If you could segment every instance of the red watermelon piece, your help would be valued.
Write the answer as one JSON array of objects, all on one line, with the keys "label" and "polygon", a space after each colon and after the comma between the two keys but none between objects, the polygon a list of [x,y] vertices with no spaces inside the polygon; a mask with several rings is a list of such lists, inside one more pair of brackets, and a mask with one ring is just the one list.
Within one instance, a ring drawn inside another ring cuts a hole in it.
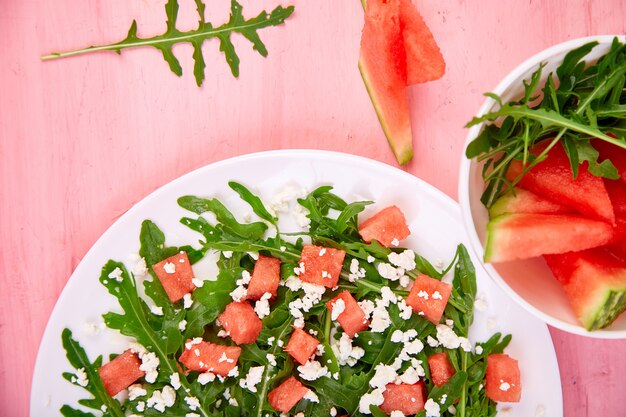
[{"label": "red watermelon piece", "polygon": [[[617,169],[620,176],[623,182],[626,182],[626,149],[620,147],[600,139],[596,139],[591,142],[593,147],[599,152],[599,161],[604,161],[605,159],[609,159]],[[610,134],[609,134],[609,136],[615,136]]]},{"label": "red watermelon piece", "polygon": [[359,233],[364,241],[369,243],[373,240],[377,241],[382,245],[386,247],[398,246],[400,241],[404,240],[410,235],[410,231],[406,222],[404,215],[400,209],[396,205],[385,208],[363,222],[359,226]]},{"label": "red watermelon piece", "polygon": [[343,312],[338,315],[337,320],[343,329],[351,338],[359,332],[367,329],[369,325],[369,321],[367,320],[364,312],[352,295],[347,289],[331,300],[327,302],[327,307],[332,315],[332,313],[338,300],[343,300],[344,308]]},{"label": "red watermelon piece", "polygon": [[432,355],[428,357],[428,361],[430,372],[431,379],[434,385],[438,387],[444,386],[455,373],[455,370],[450,361],[446,352],[441,352]]},{"label": "red watermelon piece", "polygon": [[336,288],[342,268],[345,255],[345,251],[337,249],[311,245],[304,245],[299,263],[300,271],[298,276],[302,281],[331,288]]},{"label": "red watermelon piece", "polygon": [[130,350],[128,350],[107,363],[98,368],[98,373],[106,391],[112,397],[135,382],[137,380],[145,375],[145,372],[139,369],[142,363],[138,356]]},{"label": "red watermelon piece", "polygon": [[416,314],[423,316],[435,324],[438,324],[443,314],[452,289],[450,284],[434,279],[423,274],[419,274],[416,278],[409,294],[406,300],[406,304],[410,306]]},{"label": "red watermelon piece", "polygon": [[289,341],[284,350],[289,353],[293,358],[301,364],[304,364],[315,354],[319,341],[304,330],[294,327],[294,328]]},{"label": "red watermelon piece", "polygon": [[389,415],[394,411],[399,411],[406,415],[413,415],[418,413],[424,409],[425,401],[425,391],[423,383],[421,381],[415,384],[408,384],[404,383],[396,385],[397,384],[388,384],[383,394],[384,401],[380,406],[381,410],[385,413]]},{"label": "red watermelon piece", "polygon": [[614,232],[612,226],[607,223],[575,215],[537,214],[525,214],[506,214],[491,220],[487,226],[487,238],[484,258],[485,262],[502,262],[529,258],[549,254],[555,254],[583,250],[607,244],[613,239]]},{"label": "red watermelon piece", "polygon": [[626,264],[624,252],[617,248],[597,248],[591,250],[554,255],[546,255],[545,259],[557,280],[561,283],[566,296],[576,315],[586,329],[593,330],[603,328],[611,324],[626,308]]},{"label": "red watermelon piece", "polygon": [[[609,196],[603,182],[602,178],[592,175],[588,170],[588,163],[585,162],[579,166],[578,178],[573,179],[570,163],[564,150],[560,143],[550,150],[546,159],[538,164],[520,179],[518,186],[545,198],[552,200],[562,205],[571,207],[580,213],[596,219],[603,220],[613,224],[615,221],[615,217]],[[512,162],[507,175],[509,180],[515,179],[523,170],[522,162],[517,160]],[[537,154],[546,148],[547,143],[543,143],[533,148],[532,153]]]},{"label": "red watermelon piece", "polygon": [[183,251],[162,261],[152,266],[153,271],[154,271],[168,296],[171,301],[175,302],[183,298],[183,296],[193,291],[196,288],[192,281],[194,277],[193,271],[186,252]]},{"label": "red watermelon piece", "polygon": [[403,26],[402,33],[406,54],[407,78],[407,85],[417,84],[439,79],[444,75],[445,69],[445,63],[439,47],[436,42],[428,26],[411,0],[400,0],[400,20]]},{"label": "red watermelon piece", "polygon": [[494,401],[501,402],[519,402],[521,398],[521,386],[520,373],[518,361],[505,354],[492,354],[487,357],[486,378],[485,390],[487,397]]},{"label": "red watermelon piece", "polygon": [[381,125],[398,163],[405,164],[413,158],[412,134],[408,98],[406,87],[407,77],[406,55],[400,18],[400,0],[368,0],[365,15],[365,20],[362,34],[359,61],[359,69]]},{"label": "red watermelon piece", "polygon": [[261,321],[248,301],[241,302],[232,302],[226,306],[225,310],[219,315],[218,320],[223,328],[229,333],[232,340],[239,345],[253,343],[255,342],[262,329],[262,323]]},{"label": "red watermelon piece", "polygon": [[283,413],[288,413],[307,393],[310,390],[300,382],[292,375],[290,378],[286,380],[279,386],[271,391],[268,395],[268,400],[272,408]]},{"label": "red watermelon piece", "polygon": [[255,264],[249,285],[247,291],[247,299],[258,300],[266,293],[271,293],[273,298],[277,295],[277,291],[280,281],[280,260],[276,258],[267,256],[259,255],[259,257]]},{"label": "red watermelon piece", "polygon": [[501,197],[493,204],[489,210],[489,214],[490,218],[494,218],[500,215],[508,213],[528,213],[557,214],[572,213],[573,209],[555,202],[539,196],[527,190],[515,186],[513,189]]},{"label": "red watermelon piece", "polygon": [[185,345],[185,349],[178,360],[190,371],[209,372],[226,377],[230,371],[236,367],[241,352],[241,348],[237,346],[226,346],[202,341],[196,344],[192,340],[188,339]]}]

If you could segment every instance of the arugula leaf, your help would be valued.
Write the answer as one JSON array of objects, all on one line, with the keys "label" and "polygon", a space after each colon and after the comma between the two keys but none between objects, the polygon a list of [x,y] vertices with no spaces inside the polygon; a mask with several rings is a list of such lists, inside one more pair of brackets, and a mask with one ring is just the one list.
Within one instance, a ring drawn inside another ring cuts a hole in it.
[{"label": "arugula leaf", "polygon": [[243,200],[247,202],[250,205],[254,212],[256,214],[263,219],[275,225],[278,220],[278,218],[270,214],[259,197],[251,193],[246,187],[239,183],[232,181],[227,184],[231,187],[230,188],[237,192]]},{"label": "arugula leaf", "polygon": [[139,37],[137,33],[137,23],[133,20],[125,39],[113,44],[94,46],[68,52],[53,53],[41,57],[42,61],[101,51],[114,51],[120,54],[123,49],[139,47],[154,47],[161,52],[171,71],[181,77],[183,72],[180,63],[172,51],[173,46],[180,43],[189,43],[193,46],[194,74],[197,85],[201,86],[205,78],[205,69],[206,65],[201,47],[206,39],[217,38],[220,43],[220,49],[224,55],[233,75],[238,78],[240,61],[230,35],[237,32],[251,42],[254,50],[264,57],[268,56],[268,51],[258,35],[258,30],[268,27],[281,25],[294,12],[294,6],[289,6],[285,8],[278,6],[270,12],[263,11],[255,17],[250,19],[244,19],[242,6],[235,0],[231,0],[231,11],[229,21],[217,27],[206,21],[204,16],[205,6],[202,0],[195,0],[199,17],[198,28],[187,31],[181,31],[176,28],[179,6],[177,0],[168,0],[165,6],[165,10],[167,18],[165,32],[157,36],[146,38]]}]

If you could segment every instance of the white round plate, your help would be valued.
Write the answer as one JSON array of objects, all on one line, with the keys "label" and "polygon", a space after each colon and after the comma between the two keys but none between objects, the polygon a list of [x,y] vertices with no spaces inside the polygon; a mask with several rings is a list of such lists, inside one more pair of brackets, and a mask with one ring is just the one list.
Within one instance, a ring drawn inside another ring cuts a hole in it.
[{"label": "white round plate", "polygon": [[[321,151],[291,150],[252,154],[222,161],[194,171],[160,188],[133,207],[105,232],[83,259],[68,282],[54,309],[41,342],[34,373],[31,395],[31,417],[58,416],[62,404],[74,404],[87,393],[62,379],[62,372],[71,370],[61,344],[61,331],[68,326],[93,360],[97,355],[121,352],[128,341],[108,330],[95,334],[86,332],[87,324],[97,322],[102,314],[116,307],[115,299],[97,282],[101,268],[108,259],[127,260],[129,255],[137,253],[139,245],[138,239],[141,222],[146,218],[154,221],[164,230],[169,246],[198,241],[198,235],[180,224],[178,219],[189,214],[177,205],[177,198],[188,194],[217,197],[241,217],[251,211],[227,185],[230,180],[241,182],[269,202],[274,194],[288,185],[297,185],[310,190],[320,185],[332,185],[336,193],[347,200],[368,199],[377,203],[367,209],[369,213],[392,204],[399,206],[405,214],[413,235],[402,244],[413,249],[433,262],[441,260],[447,263],[451,260],[458,244],[466,241],[458,204],[430,185],[409,174],[381,163],[350,155]],[[506,352],[519,360],[523,384],[522,402],[510,405],[509,417],[534,416],[539,408],[552,417],[562,417],[562,396],[559,372],[554,349],[547,327],[510,300],[485,274],[478,261],[474,259],[478,276],[478,295],[486,300],[487,308],[476,313],[470,336],[473,341],[483,341],[496,331],[513,334],[513,339]]]}]

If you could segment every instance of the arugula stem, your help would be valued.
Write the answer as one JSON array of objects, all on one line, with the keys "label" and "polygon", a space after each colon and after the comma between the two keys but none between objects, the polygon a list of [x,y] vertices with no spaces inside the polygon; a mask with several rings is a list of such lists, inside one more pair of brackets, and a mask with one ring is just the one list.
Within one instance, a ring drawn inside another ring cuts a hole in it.
[{"label": "arugula stem", "polygon": [[[269,376],[270,370],[275,368],[271,364],[270,366],[269,361],[265,366],[263,377],[263,383],[259,392],[259,402],[257,405],[257,417],[263,417],[263,405],[266,399],[270,381],[271,379]],[[290,326],[288,325],[284,325],[279,335],[276,339],[274,343],[273,348],[271,353],[276,356],[278,347],[278,341],[281,340],[287,330]],[[285,322],[287,324],[290,322]]]}]

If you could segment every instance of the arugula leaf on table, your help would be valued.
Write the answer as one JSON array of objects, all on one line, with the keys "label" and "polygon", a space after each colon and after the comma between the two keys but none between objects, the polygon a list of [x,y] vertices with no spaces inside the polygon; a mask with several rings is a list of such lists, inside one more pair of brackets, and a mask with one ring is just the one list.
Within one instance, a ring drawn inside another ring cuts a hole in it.
[{"label": "arugula leaf on table", "polygon": [[163,34],[147,38],[143,38],[138,35],[136,21],[133,21],[125,39],[113,44],[93,46],[69,52],[54,53],[43,56],[41,60],[48,60],[101,51],[114,51],[120,54],[123,49],[139,47],[153,47],[159,50],[172,71],[178,76],[182,76],[183,71],[180,63],[172,51],[173,46],[180,43],[189,43],[193,46],[194,74],[197,85],[201,86],[205,78],[205,71],[206,65],[202,50],[204,41],[213,38],[219,39],[220,49],[224,54],[233,76],[238,77],[240,61],[231,38],[232,33],[240,34],[252,43],[254,50],[264,57],[269,54],[257,31],[266,27],[282,25],[294,10],[294,6],[283,7],[279,5],[270,12],[263,11],[254,18],[246,19],[243,15],[243,7],[235,0],[231,0],[231,11],[229,21],[217,27],[205,20],[205,5],[202,0],[195,0],[199,17],[198,28],[187,31],[181,31],[176,27],[178,15],[179,5],[177,0],[168,0],[165,5],[166,19],[166,30]]}]

